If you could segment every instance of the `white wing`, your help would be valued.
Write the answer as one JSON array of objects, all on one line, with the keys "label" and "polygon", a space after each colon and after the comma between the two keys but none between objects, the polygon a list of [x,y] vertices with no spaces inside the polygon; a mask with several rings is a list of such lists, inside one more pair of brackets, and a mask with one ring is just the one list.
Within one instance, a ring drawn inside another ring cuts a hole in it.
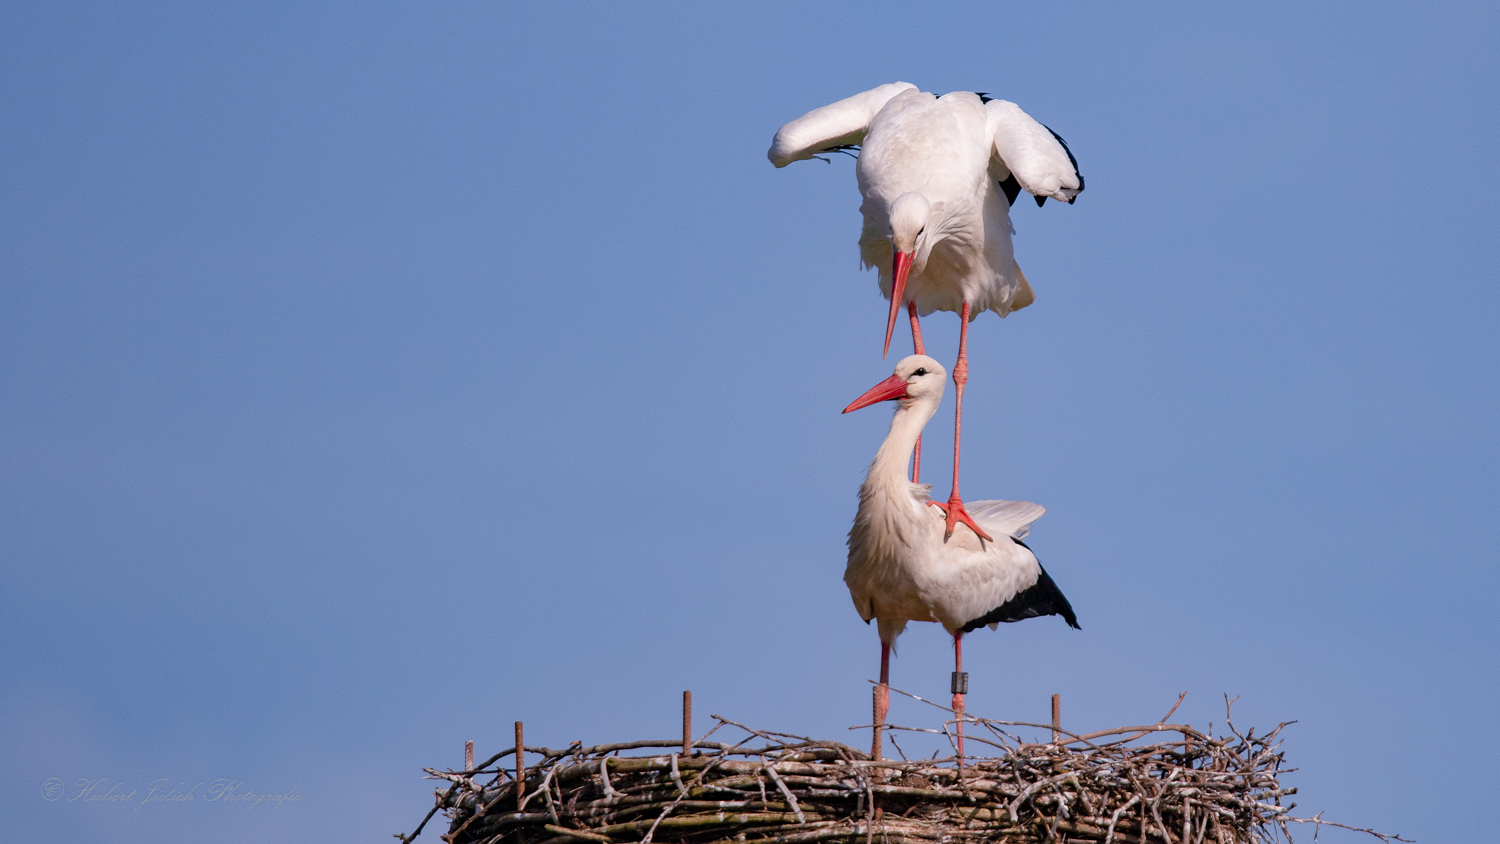
[{"label": "white wing", "polygon": [[986,105],[988,127],[993,145],[993,154],[998,157],[1023,189],[1041,200],[1048,197],[1070,203],[1083,189],[1083,181],[1067,148],[1051,131],[1028,115],[1013,103],[1002,100],[989,100]]},{"label": "white wing", "polygon": [[1030,502],[1018,501],[990,500],[984,501],[966,502],[965,506],[972,517],[992,536],[1009,536],[1023,540],[1029,532],[1029,525],[1042,516],[1046,511],[1043,506]]},{"label": "white wing", "polygon": [[819,152],[843,145],[861,143],[872,118],[895,96],[916,86],[901,81],[884,85],[814,110],[786,124],[779,129],[768,152],[768,158],[778,169],[798,160],[811,159]]}]

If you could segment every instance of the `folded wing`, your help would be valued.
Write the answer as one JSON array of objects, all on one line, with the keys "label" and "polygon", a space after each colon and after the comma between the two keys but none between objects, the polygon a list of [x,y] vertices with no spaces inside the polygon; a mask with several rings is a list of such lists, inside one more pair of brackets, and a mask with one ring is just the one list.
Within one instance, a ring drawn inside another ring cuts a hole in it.
[{"label": "folded wing", "polygon": [[902,92],[917,87],[909,83],[896,81],[813,110],[778,129],[768,154],[769,160],[778,168],[786,166],[794,161],[811,159],[818,153],[861,143],[872,119],[890,100]]},{"label": "folded wing", "polygon": [[[992,160],[1004,166],[991,169],[1007,171],[995,175],[1003,183],[1012,177],[1019,186],[1037,198],[1039,204],[1050,197],[1070,204],[1083,189],[1084,183],[1072,155],[1060,137],[1028,115],[1012,102],[990,98],[985,104],[988,128],[992,141]],[[1013,188],[1008,188],[1009,199],[1014,202]]]},{"label": "folded wing", "polygon": [[985,613],[966,622],[960,628],[960,632],[971,632],[981,626],[989,626],[993,628],[1000,623],[1008,623],[1050,615],[1060,615],[1070,627],[1081,629],[1071,605],[1047,572],[1038,565],[1038,576],[1034,584],[1008,598],[1004,602]]}]

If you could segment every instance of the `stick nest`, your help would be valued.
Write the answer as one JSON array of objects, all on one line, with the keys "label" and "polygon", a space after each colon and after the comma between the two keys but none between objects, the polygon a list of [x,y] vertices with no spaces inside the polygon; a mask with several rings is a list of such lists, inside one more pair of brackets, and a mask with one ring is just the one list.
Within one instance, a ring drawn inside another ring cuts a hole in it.
[{"label": "stick nest", "polygon": [[[1295,818],[1283,799],[1297,792],[1278,781],[1286,769],[1279,737],[1285,723],[1260,736],[1225,725],[1229,734],[1216,737],[1187,725],[1160,723],[1078,735],[1063,731],[1051,742],[1023,742],[1015,728],[1051,729],[1050,725],[996,721],[963,715],[968,750],[991,755],[914,760],[879,759],[845,744],[749,728],[715,715],[716,725],[684,755],[681,740],[642,741],[560,749],[526,746],[529,757],[519,801],[513,772],[497,763],[515,753],[508,749],[469,771],[425,769],[430,776],[450,782],[416,832],[395,836],[409,844],[438,810],[450,817],[449,844],[702,844],[733,841],[748,844],[806,844],[829,841],[869,844],[1092,842],[1132,844],[1264,844],[1291,839],[1294,823],[1355,829],[1315,817]],[[745,733],[733,744],[707,739],[725,727]],[[887,728],[954,736],[956,718],[939,729]],[[675,748],[655,755],[626,755],[626,751]],[[1383,842],[1406,840],[1360,828]]]}]

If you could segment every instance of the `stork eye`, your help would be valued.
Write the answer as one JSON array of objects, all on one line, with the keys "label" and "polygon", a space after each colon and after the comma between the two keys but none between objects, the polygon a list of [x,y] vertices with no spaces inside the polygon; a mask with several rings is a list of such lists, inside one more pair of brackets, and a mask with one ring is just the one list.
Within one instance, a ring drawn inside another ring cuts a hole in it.
[{"label": "stork eye", "polygon": [[922,376],[928,373],[925,368],[919,368],[912,374],[915,376]]}]

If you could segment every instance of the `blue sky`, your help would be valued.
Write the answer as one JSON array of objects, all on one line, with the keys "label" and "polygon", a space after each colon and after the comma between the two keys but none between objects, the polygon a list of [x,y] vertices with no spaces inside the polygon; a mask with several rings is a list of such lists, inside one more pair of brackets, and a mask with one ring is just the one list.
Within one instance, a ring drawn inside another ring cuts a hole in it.
[{"label": "blue sky", "polygon": [[[1016,204],[1016,254],[1039,295],[1032,309],[974,323],[964,443],[966,496],[1035,500],[1050,509],[1029,540],[1078,611],[1082,632],[1051,617],[968,639],[971,712],[1043,721],[1056,691],[1070,726],[1097,728],[1157,719],[1185,689],[1181,719],[1221,722],[1227,692],[1241,726],[1298,720],[1286,735],[1300,809],[1430,842],[1477,839],[1494,789],[1496,662],[1497,294],[1494,243],[1500,18],[1482,4],[903,5],[431,4],[12,4],[0,7],[0,695],[0,807],[16,840],[389,840],[432,805],[420,766],[457,764],[466,738],[485,756],[504,746],[516,718],[538,744],[673,735],[681,689],[694,689],[700,714],[859,742],[879,645],[851,608],[840,576],[856,488],[888,422],[885,411],[837,412],[892,368],[878,356],[886,306],[857,260],[858,202],[850,159],[773,169],[763,156],[776,127],[812,108],[898,78],[936,92],[979,89],[1014,101],[1068,138],[1089,184],[1076,206]],[[298,794],[281,805],[44,800],[44,779],[232,783],[249,792]],[[918,624],[902,639],[892,682],[940,698],[952,664],[942,631]],[[957,319],[942,313],[924,323],[930,352],[948,364],[956,353]],[[924,469],[944,495],[948,468],[937,448]],[[897,700],[892,718],[919,725],[932,716]],[[939,413],[928,442],[947,442],[950,414]]]}]

